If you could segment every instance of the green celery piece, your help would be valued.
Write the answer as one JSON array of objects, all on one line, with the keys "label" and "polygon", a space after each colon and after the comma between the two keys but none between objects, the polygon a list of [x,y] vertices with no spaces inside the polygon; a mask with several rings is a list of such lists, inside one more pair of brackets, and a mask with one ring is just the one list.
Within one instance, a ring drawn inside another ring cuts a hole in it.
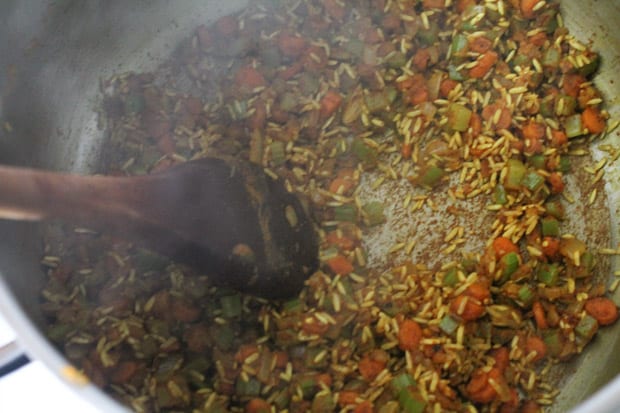
[{"label": "green celery piece", "polygon": [[558,220],[552,217],[546,217],[541,220],[542,234],[543,236],[556,237],[560,236],[559,224]]},{"label": "green celery piece", "polygon": [[445,173],[443,169],[435,165],[431,165],[424,173],[419,179],[421,185],[429,187],[433,187],[438,184],[441,180]]},{"label": "green celery piece", "polygon": [[501,280],[503,282],[507,281],[518,268],[519,266],[519,256],[516,252],[512,251],[503,256],[501,259],[502,275]]},{"label": "green celery piece", "polygon": [[544,177],[537,173],[532,171],[525,173],[522,179],[521,183],[524,187],[533,192],[540,188],[544,183]]},{"label": "green celery piece", "polygon": [[422,400],[420,395],[413,393],[410,388],[405,388],[400,391],[399,396],[399,403],[401,407],[405,413],[423,413],[427,404],[426,401]]},{"label": "green celery piece", "polygon": [[442,319],[439,324],[439,328],[444,332],[449,335],[450,335],[454,334],[459,325],[459,322],[457,321],[449,315],[445,315]]},{"label": "green celery piece", "polygon": [[535,293],[533,289],[528,285],[523,285],[518,291],[518,297],[521,302],[524,306],[529,307],[533,302],[535,298]]},{"label": "green celery piece", "polygon": [[367,222],[368,226],[375,226],[380,224],[384,222],[385,220],[383,203],[379,201],[372,201],[365,204],[362,208],[365,213],[367,218]]},{"label": "green celery piece", "polygon": [[537,276],[538,280],[548,286],[552,286],[556,285],[559,279],[560,269],[559,264],[555,263],[545,263],[538,269]]},{"label": "green celery piece", "polygon": [[395,394],[399,394],[402,390],[407,388],[411,386],[416,386],[416,382],[412,375],[408,373],[401,373],[393,378],[391,382],[391,388]]},{"label": "green celery piece", "polygon": [[587,341],[591,340],[596,333],[598,329],[598,321],[589,315],[587,313],[578,323],[575,328],[575,333],[579,336],[583,338]]},{"label": "green celery piece", "polygon": [[493,196],[493,202],[496,204],[504,205],[508,202],[506,194],[506,190],[502,184],[498,184],[494,187]]},{"label": "green celery piece", "polygon": [[583,127],[581,118],[581,114],[575,114],[565,118],[564,126],[565,128],[566,134],[568,138],[572,138],[577,137],[583,135]]},{"label": "green celery piece", "polygon": [[241,296],[237,294],[232,295],[224,296],[220,298],[220,302],[222,309],[222,315],[227,318],[232,318],[240,316],[242,312],[242,307]]},{"label": "green celery piece", "polygon": [[461,104],[453,103],[448,106],[448,109],[446,115],[448,120],[447,125],[451,130],[463,132],[467,130],[469,127],[470,120],[472,115],[472,111],[468,108]]},{"label": "green celery piece", "polygon": [[349,204],[341,205],[334,208],[334,215],[336,221],[340,221],[355,222],[357,219],[357,210],[355,205]]},{"label": "green celery piece", "polygon": [[503,184],[506,189],[514,190],[515,189],[520,189],[522,180],[526,173],[526,168],[524,164],[520,161],[516,159],[509,159],[507,162],[507,172],[505,180]]},{"label": "green celery piece", "polygon": [[458,282],[459,281],[457,268],[453,267],[448,270],[444,276],[442,281],[443,285],[451,287],[455,286]]}]

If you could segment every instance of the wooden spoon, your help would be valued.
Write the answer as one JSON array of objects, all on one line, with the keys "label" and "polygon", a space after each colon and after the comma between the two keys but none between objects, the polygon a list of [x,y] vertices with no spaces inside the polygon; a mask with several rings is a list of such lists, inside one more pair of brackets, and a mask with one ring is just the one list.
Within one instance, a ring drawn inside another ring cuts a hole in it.
[{"label": "wooden spoon", "polygon": [[232,159],[205,158],[177,165],[162,172],[136,177],[83,176],[0,166],[0,218],[16,220],[51,220],[55,219],[121,236],[208,274],[215,284],[268,298],[280,298],[295,295],[318,266],[318,245],[314,228],[297,197],[289,193],[280,182],[268,176],[256,165]]}]

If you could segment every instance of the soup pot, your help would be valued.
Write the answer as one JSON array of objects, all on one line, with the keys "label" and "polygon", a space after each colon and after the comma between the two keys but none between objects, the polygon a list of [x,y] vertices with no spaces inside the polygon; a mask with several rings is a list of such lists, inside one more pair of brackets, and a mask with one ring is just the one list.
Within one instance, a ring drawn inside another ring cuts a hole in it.
[{"label": "soup pot", "polygon": [[[100,96],[99,81],[116,73],[153,70],[169,56],[171,49],[195,27],[212,22],[245,6],[243,0],[187,0],[180,2],[161,0],[28,0],[3,0],[0,5],[0,98],[0,163],[87,174],[96,170],[104,137],[97,125],[96,107]],[[124,408],[93,385],[85,382],[41,333],[44,321],[38,304],[45,279],[40,267],[42,225],[30,223],[0,222],[0,313],[4,314],[18,335],[18,343],[12,356],[22,351],[45,364],[79,395],[105,411],[124,411]],[[602,331],[581,356],[567,366],[561,392],[551,411],[563,412],[572,409],[581,412],[620,411],[620,324]],[[616,27],[620,17],[620,1],[562,0],[561,7],[566,25],[577,38],[589,45],[602,56],[602,64],[594,82],[604,94],[612,118],[620,119],[620,84],[617,71],[620,66],[620,30]],[[617,161],[606,166],[609,226],[612,245],[618,244],[620,209],[620,165]],[[616,132],[606,137],[605,143],[618,146],[620,141]],[[611,271],[618,270],[618,261],[613,261]]]}]

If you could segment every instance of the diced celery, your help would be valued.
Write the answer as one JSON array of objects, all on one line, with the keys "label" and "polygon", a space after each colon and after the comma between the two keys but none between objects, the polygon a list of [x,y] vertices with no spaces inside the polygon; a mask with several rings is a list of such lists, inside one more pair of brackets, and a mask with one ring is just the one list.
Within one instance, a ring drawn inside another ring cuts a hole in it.
[{"label": "diced celery", "polygon": [[587,313],[578,323],[575,328],[575,333],[579,336],[583,338],[587,341],[591,340],[596,333],[598,329],[598,321],[589,315]]},{"label": "diced celery", "polygon": [[472,115],[472,111],[468,108],[463,105],[457,103],[453,103],[448,106],[446,117],[447,115],[447,125],[451,130],[463,132],[467,130],[469,127],[470,120]]},{"label": "diced celery", "polygon": [[236,380],[235,387],[235,394],[242,397],[245,396],[257,396],[260,394],[260,390],[261,386],[259,381],[251,377],[246,381],[240,377]]},{"label": "diced celery", "polygon": [[457,81],[461,81],[465,80],[465,77],[457,70],[456,66],[452,65],[448,65],[448,74],[450,79],[453,80]]},{"label": "diced celery", "polygon": [[577,104],[576,100],[574,97],[567,95],[561,95],[557,97],[555,106],[554,110],[557,115],[564,116],[569,116],[574,114]]},{"label": "diced celery", "polygon": [[450,335],[454,334],[459,325],[459,322],[457,321],[449,315],[445,315],[442,319],[439,324],[439,328],[444,332],[449,335]]},{"label": "diced celery", "polygon": [[497,184],[494,189],[493,194],[493,202],[496,204],[504,205],[508,202],[506,194],[506,190],[502,184]]},{"label": "diced celery", "polygon": [[564,125],[567,137],[571,138],[583,135],[584,131],[583,130],[582,120],[580,114],[575,114],[565,118]]},{"label": "diced celery", "polygon": [[564,219],[565,213],[564,208],[560,200],[559,199],[555,199],[544,204],[545,209],[547,214],[548,214],[555,218],[560,220]]},{"label": "diced celery", "polygon": [[438,35],[440,30],[439,26],[437,22],[433,20],[429,22],[429,28],[425,29],[423,28],[417,32],[416,36],[422,45],[426,46],[430,46],[438,40]]},{"label": "diced celery", "polygon": [[335,410],[336,405],[333,394],[329,392],[319,392],[314,398],[312,402],[311,409],[311,413],[317,413],[330,412]]},{"label": "diced celery", "polygon": [[284,143],[279,141],[274,141],[276,142],[271,143],[270,147],[271,153],[271,159],[274,165],[278,166],[284,163],[286,160],[285,150]]},{"label": "diced celery", "polygon": [[559,265],[556,263],[545,263],[538,269],[537,276],[538,280],[548,286],[552,286],[556,285],[559,279],[560,269]]},{"label": "diced celery", "polygon": [[559,162],[558,169],[561,172],[566,173],[570,172],[571,168],[570,162],[570,158],[566,156],[560,156]]},{"label": "diced celery", "polygon": [[516,159],[509,159],[507,162],[507,173],[505,178],[504,187],[511,190],[520,189],[522,180],[526,173],[526,168],[524,164],[520,161]]},{"label": "diced celery", "polygon": [[555,47],[550,47],[544,52],[541,63],[545,66],[554,68],[558,67],[560,61],[561,53],[559,49]]},{"label": "diced celery", "polygon": [[365,214],[365,221],[368,226],[373,226],[378,225],[384,222],[385,220],[383,203],[379,201],[372,201],[367,203],[362,207]]},{"label": "diced celery", "polygon": [[399,396],[399,403],[404,413],[423,413],[427,404],[418,393],[409,388],[405,388],[400,391]]},{"label": "diced celery", "polygon": [[242,312],[242,307],[241,296],[237,294],[233,294],[235,295],[230,295],[221,297],[220,302],[222,309],[222,315],[226,318],[232,318],[240,316]]},{"label": "diced celery", "polygon": [[519,300],[524,306],[529,307],[533,302],[535,297],[535,293],[533,289],[528,285],[523,285],[518,291],[517,295]]},{"label": "diced celery", "polygon": [[453,36],[451,47],[451,56],[456,57],[465,57],[467,51],[468,41],[467,37],[461,34],[457,34]]},{"label": "diced celery", "polygon": [[542,219],[541,223],[542,231],[543,236],[555,237],[559,237],[560,233],[559,228],[559,224],[558,220],[552,217],[547,217]]},{"label": "diced celery", "polygon": [[401,390],[405,389],[411,386],[416,386],[416,382],[412,375],[408,373],[403,373],[394,377],[391,382],[391,388],[395,394],[399,394]]},{"label": "diced celery", "polygon": [[395,51],[397,52],[393,52],[387,59],[386,62],[388,66],[389,67],[395,69],[399,69],[406,65],[407,63],[407,59],[405,55],[401,52],[399,51]]},{"label": "diced celery", "polygon": [[545,342],[548,351],[551,356],[557,356],[561,353],[563,344],[563,339],[559,330],[555,329],[550,329],[552,330],[547,330],[543,332],[543,341]]},{"label": "diced celery", "polygon": [[336,221],[340,221],[355,222],[357,219],[357,210],[355,205],[351,204],[347,204],[345,205],[341,205],[334,208],[334,217]]},{"label": "diced celery", "polygon": [[287,313],[297,313],[302,311],[303,310],[303,306],[301,300],[298,298],[293,298],[293,299],[286,301],[282,304],[283,310]]},{"label": "diced celery", "polygon": [[364,99],[366,106],[368,110],[371,114],[378,113],[386,110],[390,103],[390,101],[384,88],[383,90],[373,91],[366,95]]},{"label": "diced celery", "polygon": [[533,192],[540,188],[544,183],[545,179],[539,174],[535,172],[531,171],[525,174],[522,179],[521,183],[524,187]]},{"label": "diced celery", "polygon": [[501,259],[500,267],[502,268],[501,281],[506,282],[518,268],[520,264],[519,261],[519,256],[516,252],[512,251],[504,255]]},{"label": "diced celery", "polygon": [[352,144],[351,149],[354,155],[363,163],[368,166],[371,166],[375,164],[377,160],[377,153],[375,149],[367,145],[363,140],[359,139],[355,139]]},{"label": "diced celery", "polygon": [[600,63],[600,55],[596,54],[595,56],[590,56],[589,58],[590,62],[577,69],[578,73],[584,76],[588,77],[592,75],[598,70]]},{"label": "diced celery", "polygon": [[419,180],[420,184],[429,187],[433,187],[438,184],[441,180],[445,173],[443,169],[437,166],[432,165],[427,168],[421,176]]},{"label": "diced celery", "polygon": [[539,169],[544,169],[546,163],[545,156],[541,154],[536,154],[531,156],[527,159],[527,163],[533,166],[534,168]]},{"label": "diced celery", "polygon": [[448,286],[451,287],[455,286],[458,282],[459,281],[458,272],[457,268],[453,267],[448,270],[444,276],[442,282],[444,286]]}]

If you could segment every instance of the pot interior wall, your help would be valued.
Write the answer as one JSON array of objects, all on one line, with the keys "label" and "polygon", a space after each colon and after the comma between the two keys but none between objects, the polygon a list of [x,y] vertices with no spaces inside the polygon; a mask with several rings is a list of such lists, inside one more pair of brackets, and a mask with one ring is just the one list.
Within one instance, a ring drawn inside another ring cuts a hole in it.
[{"label": "pot interior wall", "polygon": [[[100,146],[104,139],[103,132],[97,128],[96,106],[100,79],[130,70],[140,71],[153,69],[168,56],[175,44],[199,24],[207,24],[216,18],[243,7],[245,1],[191,0],[172,2],[164,0],[108,1],[90,0],[34,1],[24,2],[9,0],[0,4],[0,38],[5,39],[0,46],[3,62],[0,68],[0,119],[12,126],[11,132],[5,126],[0,133],[0,163],[26,165],[63,171],[90,172],[96,170]],[[591,41],[595,50],[603,55],[603,66],[596,82],[606,96],[612,117],[620,119],[620,83],[615,82],[620,61],[620,33],[615,26],[620,13],[620,2],[588,0],[584,1],[562,1],[566,24],[577,37],[586,42]],[[39,226],[32,224],[2,223],[0,227],[0,271],[22,308],[36,324],[42,322],[36,303],[44,279],[39,264],[42,249]],[[612,349],[617,348],[620,330],[617,326],[604,332],[569,370],[577,372],[568,378],[554,411],[564,411],[582,400],[617,374],[620,364],[620,354]],[[620,215],[618,198],[620,177],[617,163],[608,166],[612,242],[617,245],[619,237],[617,219]],[[607,137],[606,143],[620,145],[618,134]]]}]

